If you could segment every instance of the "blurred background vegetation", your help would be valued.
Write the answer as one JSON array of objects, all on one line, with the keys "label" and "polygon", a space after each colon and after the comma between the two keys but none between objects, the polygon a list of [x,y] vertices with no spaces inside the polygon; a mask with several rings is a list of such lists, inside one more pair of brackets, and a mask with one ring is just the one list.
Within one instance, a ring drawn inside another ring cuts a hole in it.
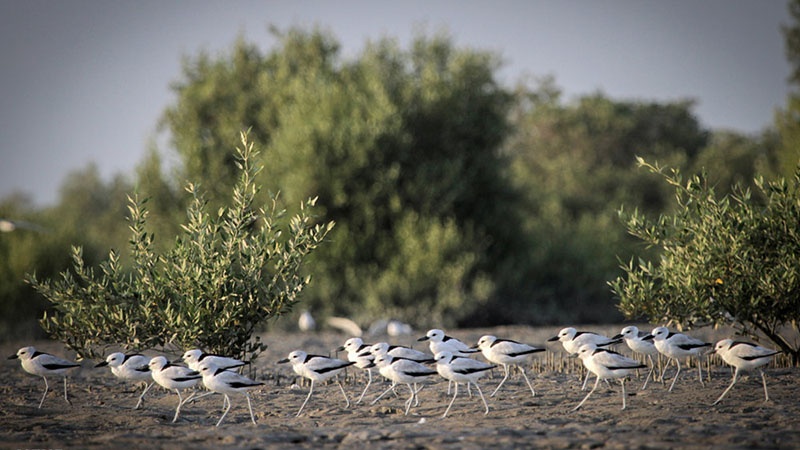
[{"label": "blurred background vegetation", "polygon": [[[658,103],[612,99],[599,92],[565,102],[554,78],[526,79],[511,87],[498,83],[499,55],[456,46],[446,34],[418,35],[408,49],[389,38],[369,43],[363,52],[345,60],[335,37],[318,29],[275,30],[280,44],[266,51],[240,38],[225,54],[186,56],[181,77],[172,86],[177,100],[163,113],[160,130],[169,134],[169,149],[153,144],[135,172],[104,181],[92,165],[65,178],[57,205],[39,209],[23,194],[0,199],[0,217],[19,221],[13,232],[0,233],[0,339],[36,337],[42,332],[36,322],[48,305],[22,280],[33,271],[39,279],[56,277],[70,265],[70,245],[82,245],[87,266],[95,264],[112,248],[127,252],[126,194],[149,197],[150,221],[157,245],[171,246],[190,199],[181,189],[187,180],[200,184],[211,204],[223,202],[236,180],[234,150],[240,131],[248,129],[260,152],[258,185],[279,194],[290,213],[307,197],[319,196],[319,219],[337,224],[306,268],[314,279],[304,294],[304,306],[318,316],[345,315],[364,325],[379,318],[396,318],[420,327],[611,322],[623,319],[606,282],[621,275],[620,263],[647,251],[641,242],[628,235],[617,214],[622,206],[654,217],[674,207],[674,190],[651,172],[637,168],[636,155],[692,174],[707,168],[709,180],[722,195],[734,182],[751,183],[757,174],[769,179],[794,173],[800,154],[800,97],[793,94],[776,114],[774,127],[756,136],[703,128],[694,114],[692,100]],[[800,31],[786,27],[787,57],[796,69],[788,83],[800,84]],[[793,19],[800,18],[796,2],[791,3]]]}]

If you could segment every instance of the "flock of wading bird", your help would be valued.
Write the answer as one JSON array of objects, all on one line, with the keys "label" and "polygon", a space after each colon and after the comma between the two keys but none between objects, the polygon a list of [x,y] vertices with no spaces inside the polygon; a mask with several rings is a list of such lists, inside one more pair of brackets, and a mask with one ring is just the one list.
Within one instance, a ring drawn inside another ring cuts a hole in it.
[{"label": "flock of wading bird", "polygon": [[[441,417],[446,417],[457,397],[459,384],[466,384],[468,391],[474,386],[483,402],[484,414],[489,414],[489,407],[478,383],[479,379],[498,366],[503,366],[504,376],[492,393],[493,398],[509,377],[512,367],[519,369],[533,397],[537,394],[523,367],[529,357],[546,349],[486,334],[474,346],[470,346],[438,329],[431,329],[417,341],[429,341],[430,353],[382,342],[370,345],[357,337],[350,338],[336,351],[347,351],[347,360],[327,356],[310,354],[300,350],[293,351],[278,363],[290,363],[295,373],[310,380],[309,392],[296,414],[300,416],[312,395],[315,384],[334,378],[346,368],[352,366],[367,372],[367,383],[355,403],[361,403],[372,382],[373,367],[392,384],[370,403],[374,404],[400,384],[405,384],[411,393],[404,406],[406,416],[412,407],[419,405],[418,393],[424,385],[441,377],[448,381],[448,396],[452,387],[453,397]],[[622,387],[622,410],[626,408],[625,379],[641,369],[650,369],[641,389],[645,389],[649,380],[656,379],[654,357],[660,354],[675,362],[677,369],[668,390],[673,389],[681,371],[681,359],[715,353],[735,369],[731,383],[713,404],[719,403],[736,383],[740,370],[760,369],[766,402],[769,398],[763,367],[780,352],[751,343],[729,339],[719,340],[712,350],[712,344],[684,334],[672,332],[665,327],[656,327],[649,333],[639,331],[635,326],[627,326],[617,336],[607,337],[594,332],[565,328],[547,341],[560,341],[565,351],[581,360],[587,371],[583,386],[585,391],[591,373],[597,377],[594,386],[573,410],[581,408],[598,386],[601,380],[618,379]],[[247,363],[231,357],[208,354],[198,348],[185,352],[180,359],[171,362],[164,356],[149,357],[141,354],[112,353],[94,367],[108,366],[113,374],[123,380],[145,383],[134,410],[140,407],[148,390],[156,383],[168,390],[175,391],[179,400],[172,422],[178,421],[182,406],[188,402],[213,393],[223,394],[223,412],[215,426],[220,425],[231,408],[230,395],[241,394],[246,398],[251,420],[255,424],[249,390],[265,384],[236,372]],[[8,359],[20,359],[22,367],[28,373],[42,377],[45,382],[45,390],[37,407],[42,407],[49,389],[48,376],[64,376],[64,399],[71,404],[67,394],[67,373],[81,365],[38,350],[33,347],[23,347]],[[649,365],[608,348],[624,341],[633,352],[643,356]],[[194,388],[200,381],[208,392],[201,394],[196,389],[184,399],[182,391]],[[337,377],[337,383],[349,408],[351,402]],[[698,364],[699,381],[703,383],[702,364]],[[473,358],[478,354],[482,355],[486,362]],[[664,382],[665,366],[660,375],[660,381]]]}]

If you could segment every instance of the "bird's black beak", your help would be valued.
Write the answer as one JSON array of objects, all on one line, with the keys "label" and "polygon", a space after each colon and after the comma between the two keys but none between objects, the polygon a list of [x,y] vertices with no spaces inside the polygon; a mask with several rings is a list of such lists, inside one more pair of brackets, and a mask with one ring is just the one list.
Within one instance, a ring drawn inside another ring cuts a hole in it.
[{"label": "bird's black beak", "polygon": [[279,361],[278,360],[278,364],[282,364],[290,362],[288,358],[284,358],[286,359],[283,359]]},{"label": "bird's black beak", "polygon": [[107,361],[103,361],[93,366],[96,368],[103,367],[108,365],[108,363]]},{"label": "bird's black beak", "polygon": [[376,367],[376,362],[375,364],[374,360],[372,361],[363,368],[372,368]]},{"label": "bird's black beak", "polygon": [[18,357],[17,353],[12,355],[7,358],[7,359],[11,360],[12,359],[17,359]]},{"label": "bird's black beak", "polygon": [[642,340],[653,340],[654,338],[655,337],[651,334],[648,334],[648,335],[642,338]]},{"label": "bird's black beak", "polygon": [[339,352],[344,351],[345,349],[345,347],[343,346],[341,346],[337,348],[336,351]]},{"label": "bird's black beak", "polygon": [[416,340],[419,341],[424,341],[429,339],[428,336],[424,336],[418,339]]},{"label": "bird's black beak", "polygon": [[183,362],[183,358],[181,357],[177,359],[172,361],[170,361],[174,364],[182,363]]},{"label": "bird's black beak", "polygon": [[552,342],[560,340],[558,336],[554,336],[552,337],[547,339],[548,342]]},{"label": "bird's black beak", "polygon": [[616,335],[610,339],[615,340],[623,338],[623,335],[622,334],[618,334]]}]

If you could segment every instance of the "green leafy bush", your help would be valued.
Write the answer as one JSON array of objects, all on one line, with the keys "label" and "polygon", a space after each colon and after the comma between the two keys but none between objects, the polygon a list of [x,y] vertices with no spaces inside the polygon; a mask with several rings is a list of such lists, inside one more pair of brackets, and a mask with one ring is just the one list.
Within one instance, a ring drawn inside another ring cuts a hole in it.
[{"label": "green leafy bush", "polygon": [[682,326],[729,324],[754,337],[765,336],[791,357],[796,366],[800,360],[800,344],[790,334],[797,335],[800,316],[800,167],[796,172],[792,181],[782,179],[767,183],[761,177],[755,180],[759,201],[737,183],[731,195],[718,198],[704,175],[693,177],[684,184],[679,172],[674,169],[669,173],[640,159],[640,164],[659,174],[676,189],[677,207],[673,214],[661,214],[656,221],[649,221],[636,210],[631,214],[621,213],[631,234],[662,251],[657,263],[642,260],[637,264],[632,261],[622,266],[626,274],[609,283],[619,300],[619,308],[629,318],[647,317],[654,323],[672,322]]},{"label": "green leafy bush", "polygon": [[193,197],[187,210],[188,218],[172,249],[160,255],[154,251],[153,235],[146,230],[148,213],[145,201],[136,196],[129,197],[131,268],[123,271],[118,253],[113,249],[99,267],[99,272],[85,266],[81,248],[73,247],[73,271],[64,271],[58,281],[41,281],[31,274],[27,281],[52,303],[53,311],[39,322],[47,333],[63,342],[84,357],[95,357],[103,346],[116,345],[137,349],[177,344],[181,348],[199,346],[209,351],[252,359],[265,348],[253,335],[259,325],[290,310],[310,281],[310,276],[301,275],[301,267],[307,256],[322,243],[334,223],[314,224],[311,212],[317,199],[308,199],[301,206],[299,213],[283,222],[284,210],[279,209],[277,196],[273,196],[266,207],[255,209],[253,203],[259,189],[253,181],[259,170],[250,163],[256,155],[246,133],[241,133],[242,146],[237,149],[237,166],[241,174],[232,194],[231,206],[221,208],[213,215],[195,184],[189,184],[186,189]]}]

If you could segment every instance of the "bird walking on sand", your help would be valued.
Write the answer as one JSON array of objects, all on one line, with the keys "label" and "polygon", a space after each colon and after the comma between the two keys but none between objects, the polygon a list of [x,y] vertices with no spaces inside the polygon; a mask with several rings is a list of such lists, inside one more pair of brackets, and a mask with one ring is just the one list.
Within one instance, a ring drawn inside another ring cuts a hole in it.
[{"label": "bird walking on sand", "polygon": [[650,333],[641,331],[635,326],[628,326],[620,330],[622,331],[611,339],[623,339],[627,345],[632,351],[646,356],[650,366],[650,370],[640,390],[646,389],[648,382],[652,376],[655,382],[654,374],[655,364],[652,355],[658,355],[658,350],[655,346],[652,339],[645,339]]},{"label": "bird walking on sand", "polygon": [[20,359],[22,367],[28,373],[42,377],[45,383],[45,390],[38,406],[40,410],[49,389],[49,384],[46,377],[56,375],[64,377],[64,397],[66,402],[71,405],[67,392],[67,377],[66,372],[70,369],[79,367],[80,365],[71,361],[66,360],[47,353],[37,351],[33,346],[27,346],[19,349],[15,354],[8,357],[8,359]]},{"label": "bird walking on sand", "polygon": [[435,355],[446,350],[456,356],[469,356],[480,351],[469,346],[456,338],[446,335],[445,332],[439,329],[432,329],[427,332],[425,336],[419,338],[418,341],[430,341],[429,347],[432,354]]},{"label": "bird walking on sand", "polygon": [[601,379],[619,379],[622,387],[622,410],[626,409],[625,377],[633,373],[636,369],[648,367],[646,365],[608,349],[600,348],[593,344],[585,344],[579,349],[577,355],[582,361],[584,366],[590,371],[596,375],[597,379],[592,389],[584,398],[573,410],[574,411],[579,409],[597,388]]},{"label": "bird walking on sand", "polygon": [[[572,327],[568,327],[560,330],[558,334],[548,339],[548,342],[560,341],[565,351],[572,355],[576,355],[582,345],[593,344],[598,347],[605,347],[621,343],[622,339],[613,339],[600,334],[588,331],[579,331]],[[587,371],[582,387],[582,391],[586,389],[591,372]]]},{"label": "bird walking on sand", "polygon": [[231,408],[231,402],[228,394],[242,394],[246,397],[252,423],[256,424],[253,413],[249,394],[248,390],[264,384],[244,376],[221,367],[215,366],[213,362],[209,360],[200,363],[199,367],[199,371],[202,376],[203,383],[210,391],[223,394],[226,400],[227,406],[216,424],[217,428],[222,422]]},{"label": "bird walking on sand", "polygon": [[522,364],[532,354],[545,351],[545,348],[539,348],[512,340],[508,339],[502,339],[492,335],[485,335],[480,338],[476,346],[487,360],[493,363],[502,365],[505,373],[504,377],[489,397],[494,397],[508,378],[510,371],[510,367],[518,367],[532,393],[535,397],[535,391],[533,386],[527,376],[524,368]]},{"label": "bird walking on sand", "polygon": [[[660,353],[673,360],[677,366],[677,371],[670,386],[669,391],[672,391],[681,371],[680,358],[694,356],[699,357],[704,350],[713,344],[702,341],[684,334],[671,332],[665,327],[657,327],[652,330],[650,334],[643,339],[647,340],[652,339],[656,348]],[[702,378],[702,364],[698,361],[699,382],[704,386]],[[662,371],[661,378],[663,383],[664,373]]]},{"label": "bird walking on sand", "polygon": [[171,363],[163,356],[156,356],[150,360],[149,365],[152,375],[153,380],[161,386],[169,390],[173,390],[177,393],[179,400],[174,417],[172,421],[174,424],[178,419],[182,406],[192,398],[195,394],[190,394],[185,400],[182,398],[181,391],[195,386],[202,377],[198,372],[187,367],[175,365]]},{"label": "bird walking on sand", "polygon": [[405,415],[407,415],[412,404],[418,404],[417,396],[418,390],[411,386],[428,378],[429,376],[437,374],[437,372],[420,363],[413,361],[394,357],[387,353],[376,357],[373,364],[379,368],[379,372],[386,378],[392,381],[392,385],[370,403],[374,404],[386,394],[394,389],[396,383],[404,383],[409,387],[411,394],[405,405]]},{"label": "bird walking on sand", "polygon": [[[337,359],[319,355],[310,355],[303,351],[297,350],[290,353],[287,358],[278,361],[278,364],[291,363],[294,373],[311,380],[311,384],[308,395],[295,416],[299,417],[310,398],[313,392],[315,382],[320,382],[332,378],[345,368],[355,364],[354,362]],[[337,379],[337,383],[346,401],[346,407],[349,408],[350,402],[341,383]]]},{"label": "bird walking on sand", "polygon": [[95,368],[107,366],[111,367],[111,371],[118,379],[129,381],[143,381],[145,386],[144,390],[140,395],[137,403],[134,409],[139,409],[143,401],[146,394],[155,382],[152,378],[148,364],[151,359],[139,353],[130,354],[126,354],[119,352],[115,352],[108,355],[106,359],[94,366]]},{"label": "bird walking on sand", "polygon": [[735,367],[733,378],[731,383],[728,387],[712,405],[717,405],[736,383],[740,370],[747,370],[758,368],[761,374],[765,397],[765,402],[769,400],[765,375],[761,367],[769,363],[770,359],[781,352],[746,342],[736,341],[729,339],[723,339],[716,344],[715,349],[710,353],[715,353],[721,356],[724,361],[728,364]]},{"label": "bird walking on sand", "polygon": [[346,351],[347,355],[348,361],[354,362],[354,366],[367,372],[368,379],[367,383],[355,404],[359,404],[372,383],[372,363],[374,356],[369,352],[370,346],[369,344],[365,344],[361,338],[357,337],[353,337],[345,341],[344,345],[340,346],[336,351]]},{"label": "bird walking on sand", "polygon": [[450,410],[458,394],[458,383],[462,383],[473,384],[476,388],[485,407],[485,411],[484,415],[488,415],[489,411],[488,405],[477,382],[478,379],[497,366],[473,359],[464,357],[456,357],[451,352],[444,351],[435,355],[436,365],[437,372],[444,378],[455,383],[453,397],[444,413],[442,417],[445,418]]}]

